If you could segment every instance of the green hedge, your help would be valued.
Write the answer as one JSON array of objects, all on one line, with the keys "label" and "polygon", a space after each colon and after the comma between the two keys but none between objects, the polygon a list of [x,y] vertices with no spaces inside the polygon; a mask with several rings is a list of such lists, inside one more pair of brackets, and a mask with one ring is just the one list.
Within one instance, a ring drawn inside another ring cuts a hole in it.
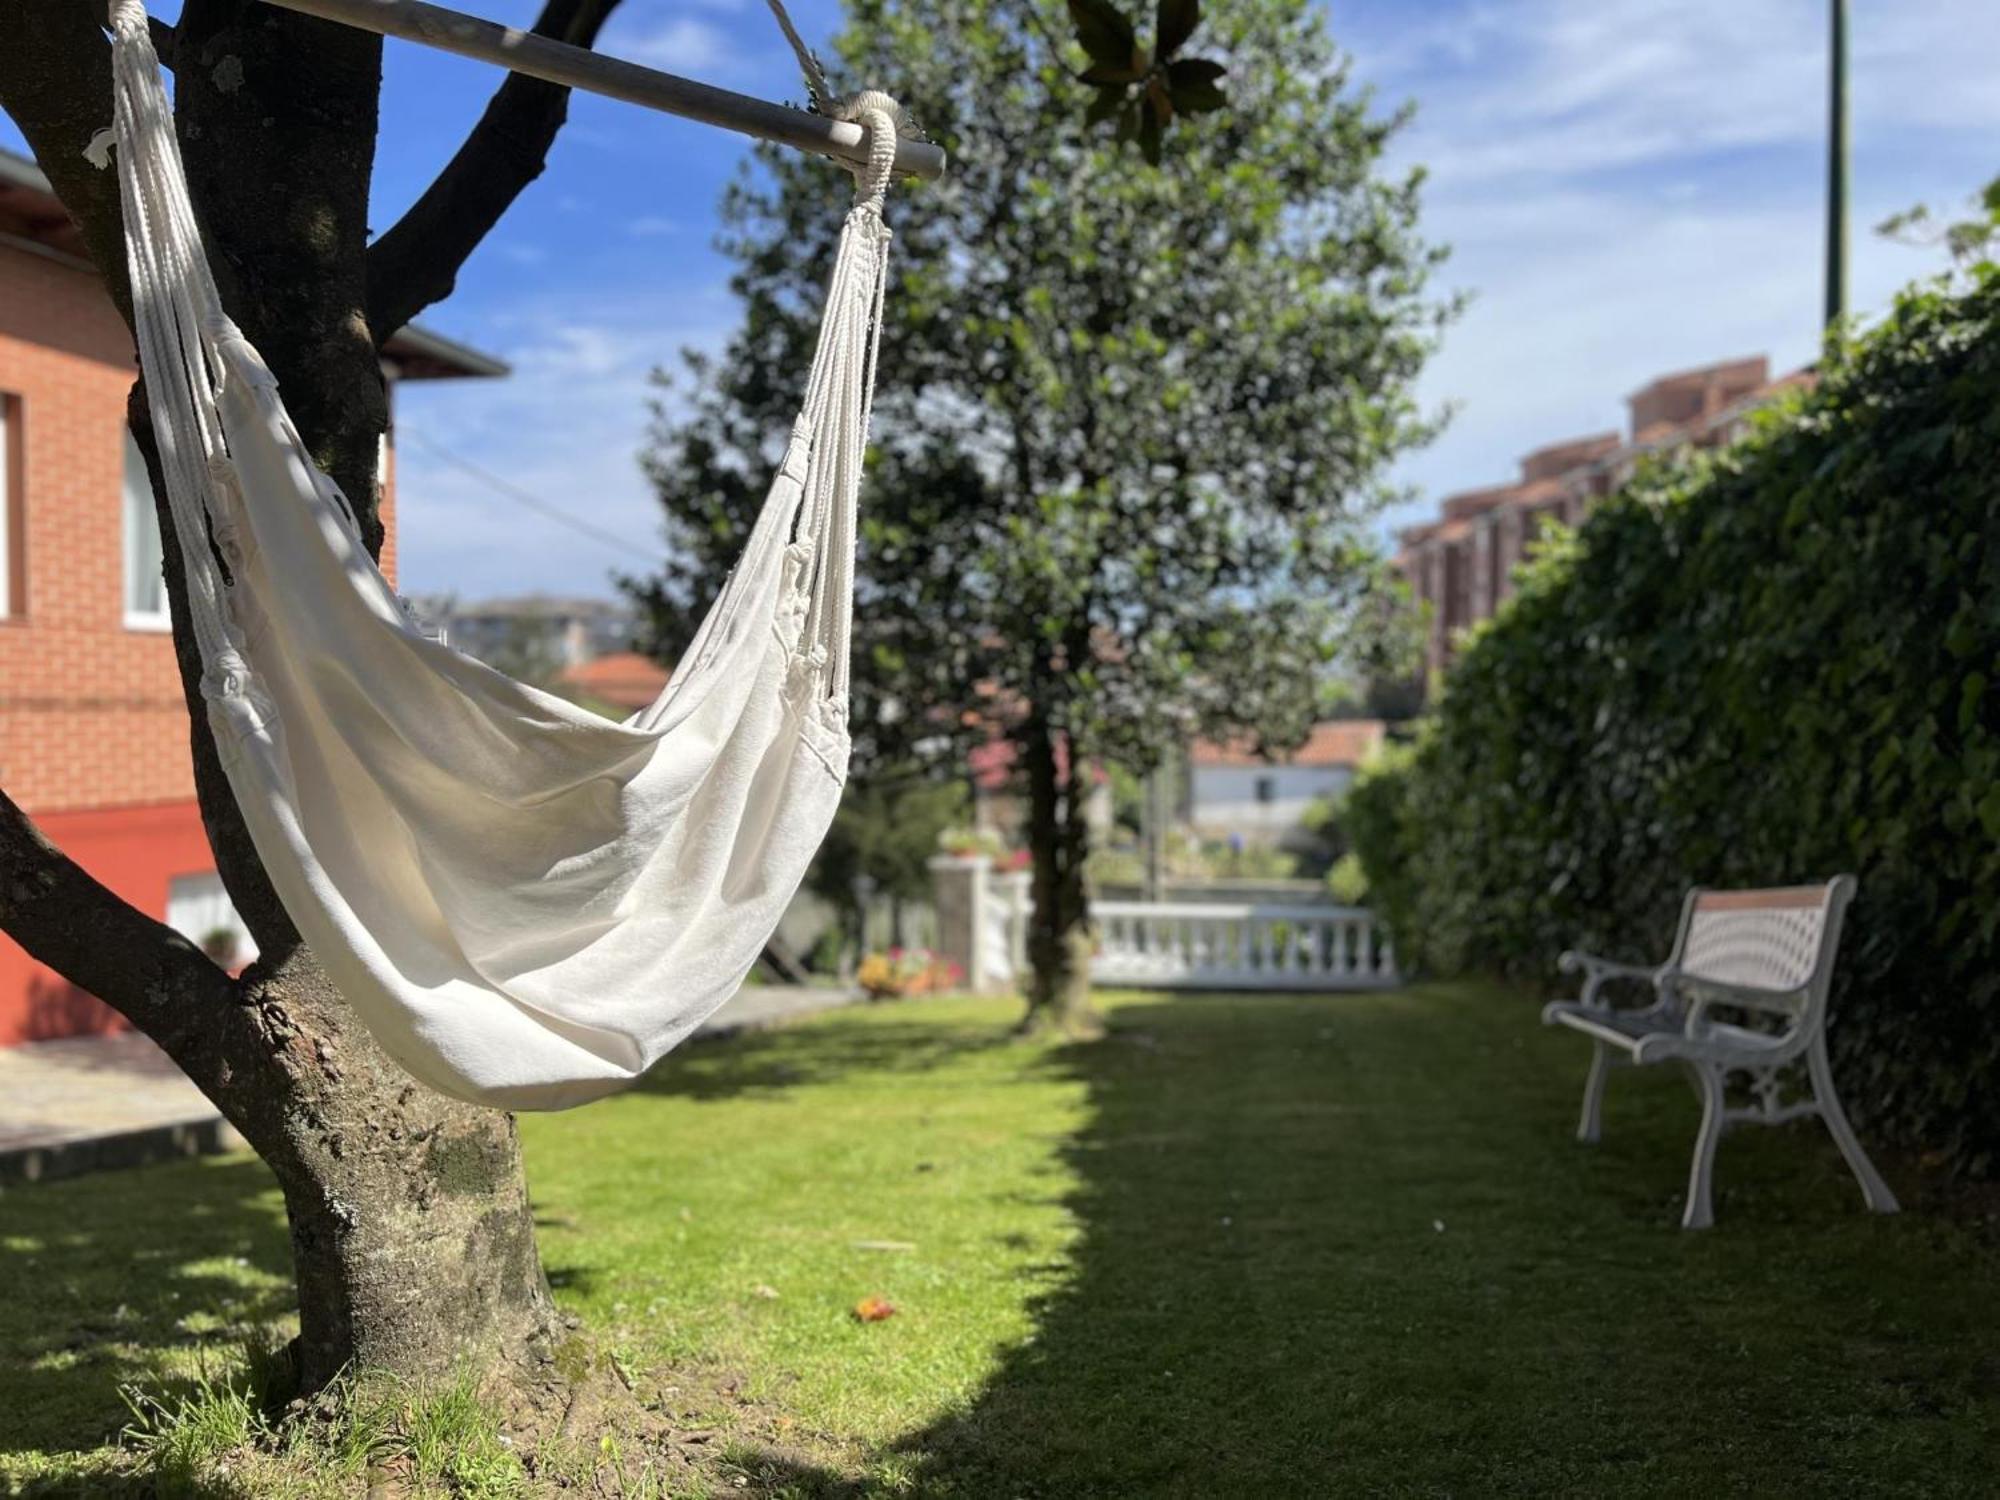
[{"label": "green hedge", "polygon": [[1428,971],[1550,976],[1554,954],[1572,944],[1637,959],[1665,951],[1685,886],[1789,883],[1853,870],[1862,884],[1847,930],[1831,1035],[1843,1094],[1876,1135],[1933,1151],[1973,1176],[2000,1173],[2000,653],[2000,275],[1986,267],[1965,287],[1908,294],[1882,326],[1825,368],[1820,388],[1762,419],[1751,436],[1724,453],[1644,473],[1524,569],[1519,595],[1468,644],[1415,748],[1366,775],[1349,800],[1348,825],[1401,954]]}]

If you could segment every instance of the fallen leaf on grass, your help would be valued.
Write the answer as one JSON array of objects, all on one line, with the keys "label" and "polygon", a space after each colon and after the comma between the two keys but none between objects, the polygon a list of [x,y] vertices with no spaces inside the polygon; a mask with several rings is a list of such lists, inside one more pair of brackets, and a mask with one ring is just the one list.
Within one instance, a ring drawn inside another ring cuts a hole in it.
[{"label": "fallen leaf on grass", "polygon": [[769,1300],[777,1299],[780,1295],[777,1289],[766,1284],[759,1284],[752,1289],[752,1294],[760,1299]]},{"label": "fallen leaf on grass", "polygon": [[913,1252],[919,1247],[913,1242],[894,1240],[858,1240],[852,1242],[852,1247],[859,1250],[886,1252]]},{"label": "fallen leaf on grass", "polygon": [[894,1304],[885,1298],[871,1295],[860,1300],[853,1309],[853,1315],[859,1322],[870,1323],[882,1321],[894,1315],[897,1310]]}]

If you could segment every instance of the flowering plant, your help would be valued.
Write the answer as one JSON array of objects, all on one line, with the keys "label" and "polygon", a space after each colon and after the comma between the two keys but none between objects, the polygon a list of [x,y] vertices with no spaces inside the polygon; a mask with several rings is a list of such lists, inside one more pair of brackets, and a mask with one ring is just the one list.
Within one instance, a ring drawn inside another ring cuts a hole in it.
[{"label": "flowering plant", "polygon": [[857,972],[857,982],[868,997],[876,999],[899,998],[922,993],[949,990],[963,983],[964,971],[959,964],[925,949],[892,948],[885,951],[870,953],[864,957]]}]

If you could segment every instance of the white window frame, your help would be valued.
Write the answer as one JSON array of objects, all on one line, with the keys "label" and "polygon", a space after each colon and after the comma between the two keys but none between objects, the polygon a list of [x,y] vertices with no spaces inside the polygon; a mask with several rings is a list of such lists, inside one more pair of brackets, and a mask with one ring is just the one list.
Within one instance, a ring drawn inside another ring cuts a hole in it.
[{"label": "white window frame", "polygon": [[13,549],[17,510],[13,481],[13,468],[18,444],[16,415],[17,403],[10,394],[0,390],[0,620],[12,619],[16,612],[13,583],[16,560]]},{"label": "white window frame", "polygon": [[[171,619],[164,582],[161,582],[157,610],[134,608],[135,583],[135,525],[147,525],[158,535],[158,521],[149,480],[134,493],[134,474],[144,478],[146,469],[135,439],[126,428],[121,463],[120,505],[122,542],[120,586],[123,624],[127,630],[143,632],[165,632],[171,630]],[[161,536],[159,549],[163,553],[165,538]]]}]

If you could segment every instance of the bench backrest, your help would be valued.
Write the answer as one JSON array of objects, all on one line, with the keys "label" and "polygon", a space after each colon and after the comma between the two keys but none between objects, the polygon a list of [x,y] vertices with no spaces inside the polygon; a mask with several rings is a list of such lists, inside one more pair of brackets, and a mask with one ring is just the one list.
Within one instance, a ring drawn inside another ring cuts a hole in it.
[{"label": "bench backrest", "polygon": [[1690,976],[1767,989],[1806,991],[1803,1003],[1778,1007],[1792,1013],[1823,1011],[1845,910],[1856,888],[1854,877],[1842,875],[1822,885],[1732,891],[1695,888],[1687,898],[1673,963]]}]

